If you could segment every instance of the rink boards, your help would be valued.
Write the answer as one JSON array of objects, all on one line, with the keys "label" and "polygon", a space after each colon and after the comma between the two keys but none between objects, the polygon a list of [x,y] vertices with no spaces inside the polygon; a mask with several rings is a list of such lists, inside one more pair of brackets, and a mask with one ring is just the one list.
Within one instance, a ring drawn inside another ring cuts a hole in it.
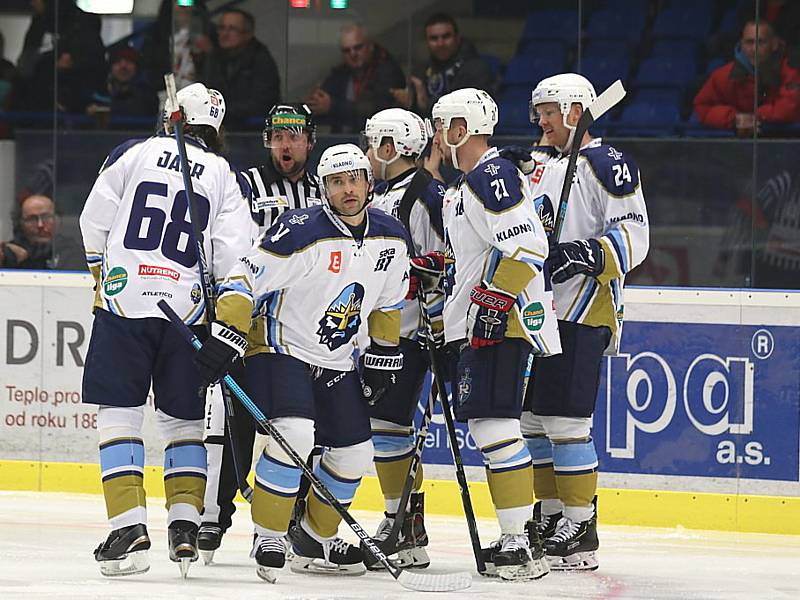
[{"label": "rink boards", "polygon": [[[627,288],[622,353],[605,360],[593,431],[600,462],[600,517],[606,523],[800,534],[800,292],[703,289]],[[80,378],[91,327],[92,279],[86,274],[0,271],[0,383],[0,489],[100,492],[94,408],[80,404]],[[424,456],[429,512],[458,515],[460,507],[441,415],[437,415],[429,432]],[[458,432],[479,515],[490,516],[492,511],[479,456],[470,437],[463,428]],[[144,436],[147,449],[147,488],[152,496],[164,495],[160,477],[160,448],[151,411],[147,413]],[[366,477],[355,502],[358,508],[382,510],[382,501],[375,477]]]}]

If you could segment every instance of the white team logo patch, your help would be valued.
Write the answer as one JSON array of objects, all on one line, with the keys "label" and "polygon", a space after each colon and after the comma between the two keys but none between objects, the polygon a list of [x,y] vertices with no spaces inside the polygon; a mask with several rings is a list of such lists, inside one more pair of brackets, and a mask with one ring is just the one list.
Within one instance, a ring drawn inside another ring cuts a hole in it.
[{"label": "white team logo patch", "polygon": [[608,156],[615,160],[616,161],[620,160],[623,156],[621,152],[617,151],[615,148],[611,147],[610,146]]},{"label": "white team logo patch", "polygon": [[484,171],[485,172],[491,176],[494,176],[499,172],[500,168],[498,165],[493,164],[489,164]]},{"label": "white team logo patch", "polygon": [[289,223],[290,223],[294,225],[303,225],[305,221],[309,218],[309,215],[305,214],[301,214],[303,215],[294,215],[289,219]]}]

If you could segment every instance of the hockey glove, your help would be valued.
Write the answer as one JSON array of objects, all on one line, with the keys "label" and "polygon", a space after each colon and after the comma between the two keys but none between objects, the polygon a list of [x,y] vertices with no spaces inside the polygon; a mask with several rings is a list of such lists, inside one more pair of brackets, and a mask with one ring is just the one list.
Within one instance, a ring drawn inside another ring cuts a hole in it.
[{"label": "hockey glove", "polygon": [[548,269],[551,274],[552,282],[558,284],[565,282],[576,275],[581,274],[596,277],[604,271],[604,254],[601,244],[595,239],[589,239],[558,243],[551,247],[547,262]]},{"label": "hockey glove", "polygon": [[513,145],[504,147],[499,150],[499,156],[515,164],[520,171],[525,175],[531,174],[535,169],[537,164],[536,160],[532,158],[530,151],[522,146]]},{"label": "hockey glove", "polygon": [[481,286],[476,286],[471,290],[470,297],[471,303],[468,309],[467,319],[468,327],[472,332],[470,343],[473,350],[500,343],[504,338],[507,327],[508,313],[516,301],[513,297],[499,289]]},{"label": "hockey glove", "polygon": [[236,329],[220,321],[214,321],[211,325],[211,334],[193,360],[200,371],[201,384],[206,387],[214,384],[224,377],[236,360],[244,356],[247,347],[247,343],[243,334]]},{"label": "hockey glove", "polygon": [[363,396],[369,405],[375,405],[397,381],[397,376],[403,365],[403,355],[400,351],[398,346],[381,346],[377,344],[372,344],[363,355],[362,388]]},{"label": "hockey glove", "polygon": [[447,264],[447,260],[444,254],[440,252],[434,252],[418,257],[412,257],[410,260],[410,274],[409,291],[406,297],[408,299],[416,298],[417,290],[421,288],[426,293],[441,290],[443,278]]}]

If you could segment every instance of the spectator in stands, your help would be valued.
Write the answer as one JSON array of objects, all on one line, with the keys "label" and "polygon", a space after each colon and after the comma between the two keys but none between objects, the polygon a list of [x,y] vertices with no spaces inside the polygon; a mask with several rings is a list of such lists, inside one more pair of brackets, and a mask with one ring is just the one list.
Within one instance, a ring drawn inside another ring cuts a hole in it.
[{"label": "spectator in stands", "polygon": [[216,45],[216,33],[206,6],[206,0],[196,0],[192,6],[184,6],[177,0],[162,0],[156,22],[144,39],[141,66],[151,87],[156,90],[164,90],[164,74],[171,72],[175,74],[177,90],[197,81],[197,75],[203,59]]},{"label": "spectator in stands", "polygon": [[217,25],[219,48],[212,51],[205,59],[202,80],[207,87],[219,90],[225,98],[227,112],[225,116],[226,128],[243,128],[247,119],[257,117],[263,118],[264,108],[278,104],[280,97],[280,77],[276,63],[268,48],[254,37],[255,25],[254,17],[248,12],[238,9],[230,9],[223,12]]},{"label": "spectator in stands", "polygon": [[451,15],[444,13],[435,13],[429,17],[425,24],[425,38],[430,55],[429,62],[421,77],[410,76],[407,88],[391,90],[395,98],[404,107],[427,115],[434,103],[442,96],[458,89],[472,87],[493,93],[497,83],[489,65],[481,59],[472,43],[468,40],[460,36],[456,21]]},{"label": "spectator in stands", "polygon": [[[759,26],[752,20],[745,24],[740,42],[737,46],[734,60],[714,70],[694,99],[694,108],[701,122],[710,127],[727,129],[734,128],[740,136],[749,136],[763,124],[795,123],[800,121],[800,71],[791,67],[781,50],[781,43],[770,24],[764,21]],[[758,32],[758,101],[755,111],[755,79],[756,41]]]},{"label": "spectator in stands", "polygon": [[44,111],[54,109],[69,112],[83,112],[94,92],[101,88],[106,77],[105,49],[100,36],[100,20],[97,15],[85,13],[75,5],[75,0],[30,0],[35,13],[25,37],[23,48],[18,63],[22,79],[23,90],[18,102],[18,107],[24,110]]},{"label": "spectator in stands", "polygon": [[365,28],[360,24],[351,24],[342,28],[340,36],[340,46],[343,62],[332,70],[320,87],[315,88],[305,100],[321,124],[330,125],[334,133],[348,133],[359,132],[364,128],[366,119],[377,111],[398,105],[389,90],[405,85],[405,77],[401,68],[388,51],[371,40]]},{"label": "spectator in stands", "polygon": [[60,234],[59,230],[60,219],[56,212],[54,202],[50,197],[42,195],[32,195],[24,199],[13,216],[14,230],[14,238],[6,242],[0,242],[0,268],[41,269],[86,270],[85,257],[81,244]]},{"label": "spectator in stands", "polygon": [[[134,48],[124,46],[111,51],[111,70],[107,81],[106,94],[94,96],[96,101],[87,107],[87,114],[97,117],[100,126],[108,126],[108,118],[110,112],[110,127],[135,128],[139,127],[151,129],[158,111],[158,99],[156,93],[139,75],[138,67],[140,55]],[[151,116],[152,120],[144,119]]]}]

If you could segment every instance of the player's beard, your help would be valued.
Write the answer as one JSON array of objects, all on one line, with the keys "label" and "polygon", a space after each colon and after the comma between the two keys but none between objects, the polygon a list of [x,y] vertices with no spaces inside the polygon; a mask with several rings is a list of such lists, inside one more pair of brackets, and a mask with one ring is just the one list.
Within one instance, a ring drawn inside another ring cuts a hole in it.
[{"label": "player's beard", "polygon": [[308,160],[302,160],[302,161],[294,159],[293,167],[289,170],[284,169],[280,160],[273,156],[272,159],[274,167],[283,178],[291,178],[296,176],[304,171],[307,161]]}]

